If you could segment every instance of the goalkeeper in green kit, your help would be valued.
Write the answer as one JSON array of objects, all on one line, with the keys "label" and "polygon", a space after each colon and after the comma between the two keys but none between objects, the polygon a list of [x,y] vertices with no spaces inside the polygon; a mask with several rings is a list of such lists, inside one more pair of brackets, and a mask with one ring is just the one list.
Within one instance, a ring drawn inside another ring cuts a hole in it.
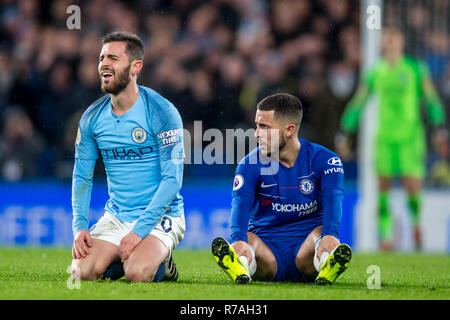
[{"label": "goalkeeper in green kit", "polygon": [[337,135],[336,144],[337,151],[343,159],[348,151],[348,134],[354,133],[357,129],[361,112],[371,94],[376,95],[378,106],[378,127],[376,132],[375,149],[375,169],[378,179],[378,227],[380,242],[380,250],[392,250],[393,242],[393,218],[389,211],[389,193],[393,178],[400,177],[408,196],[408,203],[414,228],[413,232],[415,244],[417,250],[421,248],[421,236],[419,222],[420,218],[422,182],[425,174],[426,146],[425,132],[420,110],[421,101],[425,104],[427,117],[434,129],[434,138],[437,143],[444,143],[447,134],[444,125],[445,114],[441,102],[433,85],[426,66],[418,60],[405,56],[403,52],[404,40],[402,33],[397,28],[385,28],[382,33],[381,41],[382,57],[363,78],[355,94],[346,107],[341,120],[341,133]]}]

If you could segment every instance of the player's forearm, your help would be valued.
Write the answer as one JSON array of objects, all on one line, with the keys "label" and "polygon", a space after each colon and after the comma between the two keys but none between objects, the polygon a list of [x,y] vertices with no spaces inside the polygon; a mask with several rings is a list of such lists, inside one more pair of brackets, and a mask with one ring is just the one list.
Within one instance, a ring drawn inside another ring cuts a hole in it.
[{"label": "player's forearm", "polygon": [[144,239],[153,229],[162,217],[180,190],[182,185],[183,169],[183,159],[172,159],[164,162],[161,167],[162,171],[161,180],[160,184],[151,201],[144,212],[138,220],[132,231]]},{"label": "player's forearm", "polygon": [[369,96],[368,90],[364,88],[360,88],[356,93],[353,98],[349,101],[341,119],[340,125],[343,131],[348,133],[352,133],[356,131],[359,125],[360,115],[366,104]]},{"label": "player's forearm", "polygon": [[96,160],[87,160],[75,159],[75,161],[72,179],[72,205],[73,215],[72,228],[74,236],[78,231],[89,228],[89,221],[88,217],[93,181],[93,173]]},{"label": "player's forearm", "polygon": [[427,115],[430,122],[433,126],[437,127],[442,125],[445,121],[445,114],[443,106],[441,101],[437,93],[434,88],[431,86],[424,90],[424,94],[426,103]]},{"label": "player's forearm", "polygon": [[327,165],[320,171],[322,172],[321,183],[321,192],[323,215],[323,221],[322,236],[327,235],[331,235],[338,238],[339,230],[342,217],[342,205],[344,193],[344,171],[338,157],[330,158],[335,160],[330,165],[330,160],[327,161],[328,156],[322,161]]},{"label": "player's forearm", "polygon": [[231,242],[241,241],[248,242],[247,232],[248,228],[250,212],[253,201],[250,196],[242,196],[234,196],[232,200],[231,219]]},{"label": "player's forearm", "polygon": [[325,190],[327,195],[323,197],[323,221],[322,236],[331,235],[337,238],[339,233],[340,225],[342,217],[342,211],[343,189],[335,188],[337,189]]}]

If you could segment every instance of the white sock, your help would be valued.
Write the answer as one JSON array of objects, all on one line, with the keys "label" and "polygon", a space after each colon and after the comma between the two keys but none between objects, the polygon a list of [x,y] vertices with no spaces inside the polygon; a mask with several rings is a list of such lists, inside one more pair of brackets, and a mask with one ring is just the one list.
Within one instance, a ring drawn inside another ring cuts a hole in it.
[{"label": "white sock", "polygon": [[252,259],[251,261],[248,269],[249,269],[250,276],[253,276],[256,271],[257,267],[255,255],[255,252],[252,246],[249,245],[251,252]]},{"label": "white sock", "polygon": [[320,260],[319,257],[317,255],[317,249],[320,242],[321,241],[321,237],[319,237],[316,241],[314,245],[314,251],[315,249],[313,263],[315,268],[317,272],[319,272],[320,268],[324,262],[325,262],[329,255],[329,252],[323,252],[320,257]]},{"label": "white sock", "polygon": [[250,263],[249,265],[248,260],[246,256],[240,256],[239,259],[243,265],[244,264],[246,266],[249,272],[250,276],[254,276],[252,275],[256,272],[257,264],[256,266],[255,252],[252,246],[249,245],[249,247],[251,251],[251,256],[252,258]]}]

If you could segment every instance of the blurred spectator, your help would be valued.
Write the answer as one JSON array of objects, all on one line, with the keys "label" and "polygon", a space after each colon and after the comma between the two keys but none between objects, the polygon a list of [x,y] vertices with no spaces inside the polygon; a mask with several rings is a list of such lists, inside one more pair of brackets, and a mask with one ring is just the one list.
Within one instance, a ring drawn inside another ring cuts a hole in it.
[{"label": "blurred spectator", "polygon": [[272,9],[272,22],[273,32],[276,44],[279,45],[293,39],[297,38],[300,34],[308,29],[310,25],[311,11],[311,4],[310,0],[298,0],[296,1],[274,1]]},{"label": "blurred spectator", "polygon": [[[138,34],[143,40],[146,47],[144,66],[139,82],[156,90],[174,102],[182,117],[185,128],[191,131],[194,121],[202,120],[203,130],[210,128],[254,128],[254,106],[263,96],[283,91],[299,96],[305,107],[302,135],[332,148],[331,140],[337,127],[333,121],[339,118],[341,107],[354,87],[360,64],[359,13],[359,0],[154,0],[148,1],[138,0],[44,1],[26,0],[22,1],[3,1],[0,7],[0,111],[4,114],[5,107],[12,104],[21,105],[43,148],[39,174],[54,175],[64,178],[70,176],[70,163],[74,125],[79,114],[103,94],[100,89],[97,68],[102,36],[110,31],[125,30]],[[427,5],[419,1],[405,9],[399,1],[386,1],[385,20],[400,20],[410,31],[415,45],[411,47],[411,52],[424,48],[419,54],[427,53],[426,57],[437,85],[450,101],[450,79],[448,30],[430,28],[430,23],[444,19],[449,7],[444,1],[435,0],[440,16],[429,14]],[[75,4],[81,7],[81,30],[66,29],[67,6]],[[36,174],[27,169],[21,172],[24,177]],[[431,34],[423,34],[423,30],[432,30]],[[5,121],[1,132],[6,132]]]},{"label": "blurred spectator", "polygon": [[279,52],[274,50],[262,52],[255,60],[255,65],[257,72],[261,78],[262,84],[257,94],[257,100],[260,101],[265,97],[271,94],[285,91],[286,70],[285,65]]},{"label": "blurred spectator", "polygon": [[244,58],[236,54],[232,54],[224,57],[221,62],[218,79],[215,82],[217,99],[216,106],[213,110],[218,110],[220,115],[220,122],[217,127],[221,129],[240,127],[245,120],[244,112],[240,104],[240,96],[245,79],[246,69]]},{"label": "blurred spectator", "polygon": [[69,63],[63,60],[57,60],[49,71],[47,81],[40,92],[40,100],[38,104],[37,116],[39,128],[49,142],[55,146],[59,146],[61,140],[60,136],[64,129],[65,123],[70,115],[78,109],[79,103],[76,92],[73,90],[74,86],[75,76]]},{"label": "blurred spectator", "polygon": [[213,80],[210,74],[203,69],[197,69],[190,74],[190,80],[189,84],[192,97],[191,105],[197,118],[192,120],[201,120],[204,131],[209,128],[219,128],[224,116],[223,111],[218,110],[215,99],[213,87]]},{"label": "blurred spectator", "polygon": [[[425,48],[426,34],[427,27],[430,19],[429,14],[421,4],[415,4],[407,8],[407,14],[406,21],[411,31],[412,36],[409,41],[406,42],[405,45],[406,52],[416,54],[421,56],[422,55]],[[422,52],[417,52],[417,50],[421,50]],[[393,23],[390,24],[393,25]]]},{"label": "blurred spectator", "polygon": [[359,67],[361,62],[360,57],[360,51],[359,47],[360,40],[358,30],[355,26],[348,26],[344,27],[339,35],[338,41],[340,50],[339,50],[342,54],[339,60],[349,64],[355,68]]},{"label": "blurred spectator", "polygon": [[7,97],[8,93],[11,89],[13,83],[14,77],[14,72],[11,58],[5,50],[0,50],[0,111],[2,111],[6,108],[7,102]]},{"label": "blurred spectator", "polygon": [[[439,134],[445,135],[444,139],[439,139],[436,135],[432,141],[433,147],[430,153],[429,160],[429,183],[434,186],[443,187],[450,187],[450,144],[448,138],[448,132],[442,132]],[[443,140],[446,143],[442,143]]]},{"label": "blurred spectator", "polygon": [[55,173],[56,177],[69,180],[72,178],[73,168],[74,148],[74,144],[76,137],[77,133],[78,123],[82,115],[82,111],[74,113],[67,121],[64,128],[62,142],[59,148],[58,159],[57,163],[55,167]]},{"label": "blurred spectator", "polygon": [[0,140],[0,173],[3,178],[9,181],[15,181],[19,180],[23,177],[29,177],[39,175],[39,158],[44,148],[44,142],[34,128],[29,116],[18,107],[14,107],[7,110],[4,115],[2,134]]},{"label": "blurred spectator", "polygon": [[427,50],[424,59],[428,65],[430,70],[431,76],[436,82],[441,82],[450,61],[450,42],[448,34],[442,30],[431,30],[427,35],[426,40],[427,46]]},{"label": "blurred spectator", "polygon": [[301,89],[301,95],[304,95],[309,103],[308,113],[309,117],[309,121],[306,132],[307,138],[328,148],[333,149],[335,135],[340,126],[339,122],[345,106],[355,89],[357,84],[357,72],[351,65],[341,62],[337,62],[330,66],[323,81],[321,77],[317,76],[302,79],[298,82]]},{"label": "blurred spectator", "polygon": [[74,109],[71,113],[80,110],[80,111],[84,110],[94,101],[101,97],[103,94],[100,89],[100,84],[99,77],[97,69],[98,63],[98,58],[91,56],[85,55],[82,60],[78,68],[77,76],[78,82],[73,85],[72,89],[75,94],[73,98],[77,100],[74,103]]}]

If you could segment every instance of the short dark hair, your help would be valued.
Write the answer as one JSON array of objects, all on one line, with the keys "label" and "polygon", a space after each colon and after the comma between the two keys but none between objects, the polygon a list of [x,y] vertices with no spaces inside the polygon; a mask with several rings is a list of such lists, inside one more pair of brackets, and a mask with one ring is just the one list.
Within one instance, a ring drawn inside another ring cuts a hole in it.
[{"label": "short dark hair", "polygon": [[278,93],[266,97],[257,104],[257,109],[261,111],[270,111],[274,110],[274,116],[276,120],[282,120],[291,122],[299,126],[301,122],[303,114],[303,107],[299,99],[291,94],[285,93]]},{"label": "short dark hair", "polygon": [[138,60],[144,60],[144,45],[141,39],[136,35],[132,33],[124,31],[115,31],[117,32],[112,32],[106,35],[102,39],[102,43],[103,45],[107,43],[114,42],[126,42],[126,51],[129,61]]},{"label": "short dark hair", "polygon": [[390,33],[398,35],[402,37],[404,37],[404,33],[401,28],[395,25],[388,25],[390,26],[385,26],[382,30],[382,34]]}]

